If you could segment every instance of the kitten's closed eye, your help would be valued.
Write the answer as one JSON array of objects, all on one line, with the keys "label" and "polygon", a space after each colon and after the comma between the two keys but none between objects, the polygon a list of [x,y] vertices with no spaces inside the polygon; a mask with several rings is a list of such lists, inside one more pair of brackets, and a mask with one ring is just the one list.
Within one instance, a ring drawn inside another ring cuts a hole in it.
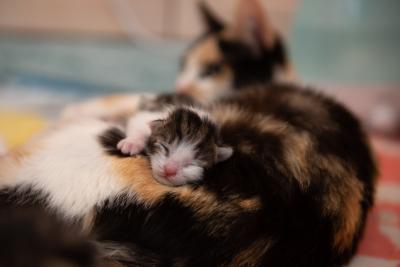
[{"label": "kitten's closed eye", "polygon": [[167,145],[163,143],[156,143],[156,147],[157,146],[164,151],[165,155],[168,156],[170,151]]}]

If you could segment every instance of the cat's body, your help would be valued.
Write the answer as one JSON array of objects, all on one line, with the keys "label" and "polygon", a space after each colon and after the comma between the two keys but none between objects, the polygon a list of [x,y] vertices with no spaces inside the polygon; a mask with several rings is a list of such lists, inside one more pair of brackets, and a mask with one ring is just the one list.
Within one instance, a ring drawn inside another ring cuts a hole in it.
[{"label": "cat's body", "polygon": [[[309,90],[302,90],[288,86],[276,86],[272,88],[252,89],[216,103],[210,110],[210,115],[220,126],[221,138],[236,151],[231,158],[208,171],[201,185],[193,187],[193,194],[196,204],[186,202],[181,195],[172,193],[165,196],[156,209],[142,210],[135,205],[127,207],[129,218],[121,216],[118,223],[107,218],[116,216],[113,207],[101,211],[97,221],[105,231],[105,239],[112,238],[106,232],[115,233],[116,229],[121,229],[119,238],[125,242],[133,237],[145,247],[154,249],[156,253],[165,257],[186,266],[339,266],[347,262],[354,253],[363,230],[367,213],[372,204],[376,171],[363,133],[356,119],[342,107],[334,102]],[[132,234],[125,238],[128,231]]]},{"label": "cat's body", "polygon": [[[363,230],[367,213],[372,204],[376,171],[365,137],[357,120],[340,105],[311,91],[291,86],[276,85],[271,87],[249,89],[217,102],[207,110],[219,128],[222,140],[234,149],[234,154],[227,160],[209,169],[200,184],[175,187],[164,186],[156,181],[149,172],[137,168],[137,164],[146,165],[143,157],[121,157],[115,146],[123,137],[122,132],[104,124],[95,131],[93,127],[85,128],[92,133],[83,137],[88,143],[82,148],[78,145],[71,146],[77,138],[65,131],[63,142],[72,143],[61,145],[50,138],[54,158],[51,164],[61,170],[63,165],[72,169],[67,171],[74,181],[64,181],[62,188],[40,183],[48,172],[31,169],[29,174],[37,176],[35,180],[22,180],[19,184],[38,184],[41,191],[47,191],[49,206],[70,218],[90,218],[88,232],[99,244],[112,242],[116,261],[127,264],[135,258],[135,247],[149,250],[160,266],[294,266],[299,267],[340,266],[348,261],[354,253]],[[79,156],[90,155],[93,159],[80,167],[84,172],[78,172],[76,166],[83,160],[75,159],[67,165],[66,158],[58,156],[56,147],[80,149]],[[33,163],[31,156],[27,155],[27,160],[17,160],[18,172],[26,175],[23,169]],[[85,181],[77,192],[73,191],[70,183],[81,179]],[[35,156],[37,162],[42,162],[50,149],[44,144],[42,156]],[[2,180],[15,175],[10,171],[0,175]],[[102,166],[103,171],[95,173],[84,171],[96,168]],[[60,182],[68,177],[64,170],[62,179],[58,174],[56,180]],[[93,142],[94,135],[101,135],[100,143]],[[144,262],[125,266],[148,266]],[[94,182],[104,185],[100,187],[89,186]],[[40,165],[44,168],[55,169],[48,166]],[[66,196],[63,191],[73,193]],[[4,185],[13,186],[10,181]],[[62,196],[68,201],[60,201]]]}]

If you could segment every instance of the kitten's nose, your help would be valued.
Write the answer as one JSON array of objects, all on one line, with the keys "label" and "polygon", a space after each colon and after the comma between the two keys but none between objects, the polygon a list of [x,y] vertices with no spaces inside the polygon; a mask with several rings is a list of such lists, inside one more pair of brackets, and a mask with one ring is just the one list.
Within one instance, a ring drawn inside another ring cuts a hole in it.
[{"label": "kitten's nose", "polygon": [[175,162],[167,162],[169,163],[165,164],[164,169],[164,173],[166,177],[175,176],[177,174],[178,170],[178,164]]}]

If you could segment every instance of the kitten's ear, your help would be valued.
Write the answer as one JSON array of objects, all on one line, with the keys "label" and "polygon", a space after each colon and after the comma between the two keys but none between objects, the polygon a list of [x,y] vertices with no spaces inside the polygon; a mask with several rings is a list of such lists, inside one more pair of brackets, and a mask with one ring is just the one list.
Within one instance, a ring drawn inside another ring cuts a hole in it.
[{"label": "kitten's ear", "polygon": [[205,2],[204,0],[200,1],[198,5],[199,9],[205,28],[208,33],[215,33],[220,31],[224,28],[224,24],[211,10]]},{"label": "kitten's ear", "polygon": [[151,121],[149,125],[150,125],[151,132],[152,131],[153,131],[157,128],[162,124],[162,120],[158,119],[159,120],[155,120]]},{"label": "kitten's ear", "polygon": [[250,46],[254,51],[256,53],[260,53],[262,49],[267,49],[273,46],[275,40],[275,36],[273,28],[269,21],[266,13],[263,6],[259,0],[239,0],[236,11],[234,25],[235,35],[240,39]]},{"label": "kitten's ear", "polygon": [[217,149],[217,162],[225,161],[231,157],[233,153],[233,149],[230,147],[222,147],[218,146]]}]

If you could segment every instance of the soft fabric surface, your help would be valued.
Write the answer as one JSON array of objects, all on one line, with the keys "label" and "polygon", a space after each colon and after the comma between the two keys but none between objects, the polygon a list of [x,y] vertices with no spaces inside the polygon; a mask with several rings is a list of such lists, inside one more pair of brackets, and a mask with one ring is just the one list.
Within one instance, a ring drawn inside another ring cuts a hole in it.
[{"label": "soft fabric surface", "polygon": [[[390,147],[386,147],[377,142],[374,142],[375,149],[378,153],[377,159],[379,163],[381,174],[379,178],[375,206],[369,217],[365,234],[360,246],[358,254],[350,267],[400,267],[400,149],[396,152],[392,151]],[[399,147],[399,144],[393,144],[393,146]]]}]

